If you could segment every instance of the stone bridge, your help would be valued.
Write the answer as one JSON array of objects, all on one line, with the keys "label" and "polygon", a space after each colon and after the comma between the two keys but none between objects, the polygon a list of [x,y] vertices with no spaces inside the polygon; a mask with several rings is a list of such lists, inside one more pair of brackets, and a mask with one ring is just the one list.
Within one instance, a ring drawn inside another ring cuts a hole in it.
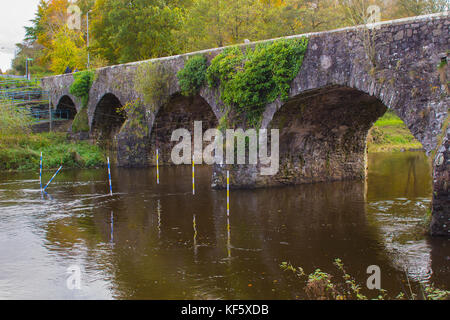
[{"label": "stone bridge", "polygon": [[[259,165],[227,166],[214,165],[212,181],[214,187],[224,187],[224,169],[231,170],[231,182],[233,187],[257,187],[364,178],[366,171],[366,137],[373,123],[389,109],[393,110],[404,122],[432,159],[434,187],[431,231],[433,235],[450,235],[450,196],[448,190],[450,167],[450,131],[448,124],[449,90],[448,86],[449,72],[447,61],[449,54],[449,16],[444,13],[378,23],[370,26],[362,26],[289,37],[296,38],[305,36],[310,39],[301,69],[291,85],[288,101],[283,102],[279,99],[267,106],[263,115],[262,128],[280,128],[280,169],[275,176],[261,176],[258,172]],[[142,61],[97,69],[95,79],[89,93],[87,111],[90,135],[115,142],[119,166],[141,166],[154,165],[155,145],[159,148],[162,162],[170,165],[171,133],[176,128],[193,128],[193,120],[202,120],[204,127],[216,128],[224,110],[218,91],[204,86],[195,97],[182,97],[177,80],[170,87],[170,100],[159,106],[146,109],[139,121],[145,129],[139,134],[130,133],[126,128],[127,115],[121,115],[115,111],[128,102],[142,98],[134,86],[135,72]],[[81,101],[68,92],[74,75],[69,74],[44,78],[43,85],[50,92],[53,108],[70,108],[74,113],[81,111]],[[160,62],[175,74],[182,68],[188,57],[198,54],[206,56],[209,61],[224,49],[220,48],[153,60]],[[371,41],[376,51],[368,51],[364,38],[369,29],[373,37]],[[373,52],[376,68],[369,61],[369,52]],[[254,42],[241,46],[255,46]]]}]

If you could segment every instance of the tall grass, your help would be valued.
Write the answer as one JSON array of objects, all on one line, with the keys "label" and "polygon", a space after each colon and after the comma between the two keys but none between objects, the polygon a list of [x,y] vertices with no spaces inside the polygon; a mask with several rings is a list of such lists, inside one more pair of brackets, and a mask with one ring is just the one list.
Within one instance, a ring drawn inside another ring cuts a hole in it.
[{"label": "tall grass", "polygon": [[15,134],[0,134],[0,170],[30,170],[39,168],[40,153],[42,150],[44,159],[43,164],[44,168],[56,168],[62,165],[66,168],[89,168],[103,166],[105,163],[105,157],[102,151],[98,146],[92,145],[86,141],[76,142],[67,141],[65,133],[48,133],[32,134],[19,133]]},{"label": "tall grass", "polygon": [[20,132],[26,133],[30,132],[30,128],[32,123],[33,123],[33,119],[27,109],[18,107],[12,103],[12,101],[4,99],[0,99],[0,134],[3,135],[15,133]]}]

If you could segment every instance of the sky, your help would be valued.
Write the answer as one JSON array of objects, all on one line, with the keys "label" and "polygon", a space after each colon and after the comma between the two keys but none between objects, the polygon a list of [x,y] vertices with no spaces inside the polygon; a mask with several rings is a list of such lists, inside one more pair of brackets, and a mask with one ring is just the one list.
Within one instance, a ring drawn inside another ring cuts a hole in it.
[{"label": "sky", "polygon": [[11,68],[11,61],[14,57],[15,48],[15,44],[19,43],[23,40],[25,33],[24,26],[30,26],[31,24],[29,20],[33,19],[38,6],[39,0],[0,0],[0,68],[3,72]]}]

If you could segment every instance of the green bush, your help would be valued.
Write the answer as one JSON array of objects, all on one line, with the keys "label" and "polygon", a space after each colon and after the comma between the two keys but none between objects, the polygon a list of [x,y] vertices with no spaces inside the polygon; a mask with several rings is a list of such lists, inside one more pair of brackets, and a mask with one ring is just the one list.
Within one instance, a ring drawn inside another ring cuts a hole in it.
[{"label": "green bush", "polygon": [[288,96],[291,83],[300,70],[307,47],[308,42],[307,38],[290,40],[281,40],[257,45],[253,50],[249,49],[244,53],[238,48],[232,48],[225,50],[213,59],[207,73],[208,84],[213,87],[220,87],[222,99],[226,105],[232,106],[236,113],[245,115],[247,124],[255,126],[259,124],[265,106],[279,98],[284,101]]},{"label": "green bush", "polygon": [[137,70],[134,80],[134,84],[135,90],[143,96],[143,102],[149,106],[154,111],[160,106],[167,102],[169,98],[171,85],[174,79],[172,70],[168,70],[163,64],[159,63],[148,62],[140,64]]},{"label": "green bush", "polygon": [[89,92],[91,87],[94,80],[95,72],[93,71],[87,70],[75,73],[74,74],[74,81],[70,87],[69,92],[75,96],[80,98],[83,106],[87,106],[89,98]]},{"label": "green bush", "polygon": [[81,109],[76,115],[72,123],[72,132],[74,133],[85,132],[89,132],[89,124],[87,111],[87,107],[82,107]]},{"label": "green bush", "polygon": [[44,168],[56,168],[62,165],[66,168],[88,168],[102,166],[105,164],[105,157],[102,151],[98,146],[89,144],[87,141],[75,142],[67,142],[65,133],[42,133],[40,134],[18,134],[0,135],[0,170],[37,170],[39,166],[40,152],[43,152],[44,158],[43,164]]},{"label": "green bush", "polygon": [[186,96],[191,96],[196,95],[204,84],[206,80],[207,63],[207,59],[202,55],[196,55],[189,58],[186,62],[184,68],[180,70],[177,74],[178,79],[182,94]]}]

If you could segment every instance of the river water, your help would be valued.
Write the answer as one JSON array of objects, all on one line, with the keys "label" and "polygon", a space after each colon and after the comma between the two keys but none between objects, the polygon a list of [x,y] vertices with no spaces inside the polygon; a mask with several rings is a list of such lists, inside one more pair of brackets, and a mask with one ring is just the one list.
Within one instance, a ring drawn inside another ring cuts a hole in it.
[{"label": "river water", "polygon": [[[196,195],[191,194],[191,167],[165,167],[160,169],[161,185],[156,184],[155,169],[112,169],[113,196],[110,196],[106,169],[86,170],[63,170],[47,189],[48,194],[41,198],[38,173],[1,173],[0,178],[0,298],[89,299],[283,299],[306,298],[303,283],[279,268],[283,261],[302,267],[308,274],[317,268],[334,273],[333,259],[341,258],[348,272],[364,285],[367,278],[366,267],[377,264],[381,269],[381,285],[392,297],[401,292],[409,293],[407,276],[413,287],[421,283],[433,283],[442,289],[450,289],[450,240],[442,238],[430,238],[419,233],[417,225],[430,206],[432,193],[430,163],[421,151],[390,154],[369,154],[369,174],[366,182],[338,182],[253,190],[231,190],[230,195],[230,218],[226,217],[226,191],[210,190],[210,167],[196,167]],[[81,289],[70,290],[67,285],[70,265],[81,270]],[[53,172],[45,172],[43,181],[48,181]]]}]

